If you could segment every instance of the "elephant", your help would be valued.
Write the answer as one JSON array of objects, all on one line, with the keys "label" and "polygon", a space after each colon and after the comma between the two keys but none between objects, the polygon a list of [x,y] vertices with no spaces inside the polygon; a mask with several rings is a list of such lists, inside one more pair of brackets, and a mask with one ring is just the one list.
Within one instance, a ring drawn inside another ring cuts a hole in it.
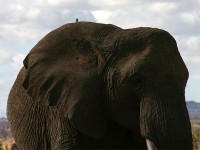
[{"label": "elephant", "polygon": [[140,27],[127,29],[123,29],[115,25],[91,22],[76,22],[66,24],[52,31],[42,38],[31,50],[25,58],[23,62],[24,65],[20,71],[10,92],[8,97],[7,110],[7,115],[15,141],[20,150],[81,149],[178,149],[193,149],[190,122],[185,100],[185,89],[189,74],[188,70],[179,52],[176,41],[171,34],[162,29],[147,27]]}]

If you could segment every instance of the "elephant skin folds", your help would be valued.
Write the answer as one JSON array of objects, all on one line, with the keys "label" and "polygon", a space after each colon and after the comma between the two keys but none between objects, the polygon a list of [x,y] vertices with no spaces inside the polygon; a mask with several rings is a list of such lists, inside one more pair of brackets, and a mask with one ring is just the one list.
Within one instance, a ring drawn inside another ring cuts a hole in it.
[{"label": "elephant skin folds", "polygon": [[88,22],[78,22],[66,24],[50,32],[35,45],[23,61],[24,65],[11,89],[8,99],[7,110],[7,114],[11,129],[17,145],[20,150],[44,150],[53,149],[57,150],[66,149],[176,149],[192,149],[192,143],[191,128],[188,113],[185,102],[185,88],[189,74],[187,69],[179,52],[175,39],[167,32],[158,28],[143,27],[128,29],[123,29],[114,25]]}]

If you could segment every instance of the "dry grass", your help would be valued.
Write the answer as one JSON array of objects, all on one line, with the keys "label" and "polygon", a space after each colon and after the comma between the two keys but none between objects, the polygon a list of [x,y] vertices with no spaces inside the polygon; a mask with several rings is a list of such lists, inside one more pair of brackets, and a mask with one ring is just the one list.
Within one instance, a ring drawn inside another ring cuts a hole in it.
[{"label": "dry grass", "polygon": [[11,150],[11,147],[14,142],[14,139],[12,138],[8,138],[4,139],[0,139],[0,143],[2,143],[2,150]]}]

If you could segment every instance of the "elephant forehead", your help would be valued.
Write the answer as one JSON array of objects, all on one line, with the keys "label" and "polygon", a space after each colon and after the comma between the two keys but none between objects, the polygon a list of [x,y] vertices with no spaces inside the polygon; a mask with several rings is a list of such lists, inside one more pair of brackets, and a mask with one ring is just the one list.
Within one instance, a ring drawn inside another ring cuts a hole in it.
[{"label": "elephant forehead", "polygon": [[[167,32],[163,32],[161,33],[150,36],[146,42],[142,42],[143,46],[138,45],[137,43],[135,47],[134,40],[133,38],[132,40],[133,44],[129,46],[122,47],[120,51],[119,50],[119,55],[114,59],[116,59],[114,65],[115,64],[113,68],[116,68],[123,78],[124,77],[129,77],[135,74],[136,73],[141,75],[147,79],[150,77],[153,77],[150,79],[156,81],[157,79],[162,80],[169,79],[169,78],[173,79],[179,83],[180,83],[180,87],[184,87],[188,77],[188,72],[186,67],[181,57],[176,44],[175,40]],[[130,38],[129,41],[131,41]]]},{"label": "elephant forehead", "polygon": [[141,67],[141,65],[145,63],[145,59],[148,57],[149,51],[150,50],[144,50],[136,53],[132,52],[128,52],[125,56],[117,61],[116,66],[116,67],[120,69],[119,70],[122,75],[130,74],[130,75],[136,72],[138,72]]},{"label": "elephant forehead", "polygon": [[[169,56],[171,55],[160,55],[162,54],[152,52],[151,48],[146,48],[145,50],[135,53],[128,52],[125,56],[120,59],[119,58],[116,62],[115,68],[117,68],[121,75],[124,76],[131,76],[135,73],[141,74],[143,76],[156,76],[154,77],[162,76],[165,74],[169,74],[173,75],[175,73],[174,77],[175,76],[184,71],[185,67],[184,65],[179,62],[181,62],[181,58],[178,56],[174,56],[173,59]],[[176,74],[176,71],[178,71],[180,72]],[[184,73],[183,73],[184,75],[186,74]]]},{"label": "elephant forehead", "polygon": [[[132,70],[134,72],[140,68],[141,68],[141,64],[145,64],[150,67],[152,67],[156,61],[161,62],[166,61],[170,55],[171,54],[167,51],[165,49],[166,44],[162,45],[161,41],[158,40],[164,35],[161,34],[169,34],[166,32],[158,29],[150,28],[135,28],[133,29],[125,30],[115,39],[114,44],[118,45],[115,48],[113,54],[113,66],[117,67],[122,73],[125,72]],[[170,40],[169,44],[171,44],[170,42],[173,40]],[[163,58],[162,56],[164,56],[164,60]],[[159,66],[159,62],[157,65]],[[168,38],[170,37],[171,38],[169,35]]]}]

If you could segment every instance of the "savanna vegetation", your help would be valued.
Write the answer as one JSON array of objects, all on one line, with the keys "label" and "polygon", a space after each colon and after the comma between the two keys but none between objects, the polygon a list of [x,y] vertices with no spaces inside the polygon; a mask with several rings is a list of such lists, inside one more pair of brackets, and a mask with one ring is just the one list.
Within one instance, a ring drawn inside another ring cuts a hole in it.
[{"label": "savanna vegetation", "polygon": [[199,150],[200,148],[200,129],[195,129],[197,130],[193,130],[192,134],[193,132],[193,142],[194,150]]},{"label": "savanna vegetation", "polygon": [[8,138],[4,139],[0,139],[0,150],[13,150],[11,148],[14,143],[14,139],[12,138]]}]

